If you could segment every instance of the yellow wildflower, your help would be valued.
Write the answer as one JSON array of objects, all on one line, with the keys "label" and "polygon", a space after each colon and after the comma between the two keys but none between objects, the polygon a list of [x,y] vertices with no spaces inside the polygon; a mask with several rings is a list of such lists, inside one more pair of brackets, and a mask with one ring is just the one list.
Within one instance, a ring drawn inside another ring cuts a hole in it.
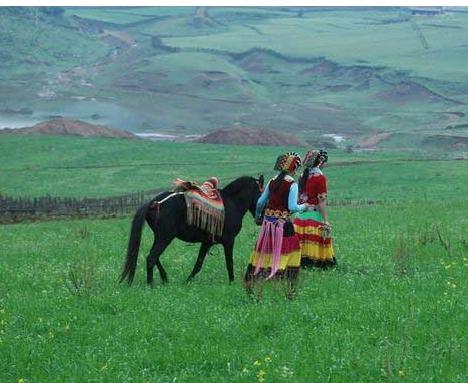
[{"label": "yellow wildflower", "polygon": [[252,364],[255,366],[260,366],[261,364],[261,362],[257,360]]},{"label": "yellow wildflower", "polygon": [[260,370],[257,374],[257,379],[259,382],[263,382],[265,379],[265,372],[264,370]]},{"label": "yellow wildflower", "polygon": [[405,374],[403,370],[399,370],[398,373],[399,376],[401,377],[405,376]]},{"label": "yellow wildflower", "polygon": [[265,357],[264,361],[267,363],[269,363],[273,360],[269,357]]}]

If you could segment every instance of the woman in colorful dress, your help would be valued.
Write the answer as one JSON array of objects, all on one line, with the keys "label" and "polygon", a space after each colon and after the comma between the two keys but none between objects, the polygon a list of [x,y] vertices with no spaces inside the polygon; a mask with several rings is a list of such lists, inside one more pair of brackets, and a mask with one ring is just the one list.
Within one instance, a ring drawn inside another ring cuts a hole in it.
[{"label": "woman in colorful dress", "polygon": [[321,169],[324,167],[328,160],[328,155],[326,151],[308,151],[304,159],[304,170],[299,181],[299,202],[309,204],[307,211],[298,214],[294,220],[294,227],[301,244],[301,266],[304,268],[314,267],[327,268],[336,266],[336,261],[332,244],[331,231],[331,226],[328,220],[327,203],[327,180]]},{"label": "woman in colorful dress", "polygon": [[[278,157],[274,170],[280,171],[278,175],[269,181],[257,203],[256,212],[256,222],[262,224],[260,233],[250,259],[245,276],[247,290],[251,292],[253,282],[259,279],[285,279],[292,284],[296,280],[300,266],[301,256],[299,240],[295,233],[290,217],[290,213],[305,211],[306,204],[297,205],[298,195],[298,186],[292,177],[301,164],[301,158],[297,153],[289,152]],[[262,212],[265,207],[263,221],[261,218]]]}]

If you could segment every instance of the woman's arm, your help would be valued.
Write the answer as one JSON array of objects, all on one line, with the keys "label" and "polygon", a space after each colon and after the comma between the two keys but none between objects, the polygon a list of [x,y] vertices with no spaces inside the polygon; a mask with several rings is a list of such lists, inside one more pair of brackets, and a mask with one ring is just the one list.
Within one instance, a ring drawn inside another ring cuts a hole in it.
[{"label": "woman's arm", "polygon": [[326,193],[324,193],[318,195],[318,207],[321,214],[324,220],[324,224],[329,225],[330,225],[328,221],[327,202],[327,198]]},{"label": "woman's arm", "polygon": [[328,190],[326,177],[323,174],[318,177],[316,182],[318,182],[317,187],[318,194],[317,195],[319,212],[320,212],[324,220],[324,224],[328,226],[330,226],[329,222],[328,222],[327,199],[327,190]]},{"label": "woman's arm", "polygon": [[260,217],[261,213],[267,202],[269,197],[269,181],[263,192],[259,198],[257,202],[256,209],[256,218]]},{"label": "woman's arm", "polygon": [[303,212],[306,208],[306,204],[299,204],[297,203],[298,199],[298,187],[297,183],[293,183],[290,188],[289,192],[288,201],[288,208],[290,212]]}]

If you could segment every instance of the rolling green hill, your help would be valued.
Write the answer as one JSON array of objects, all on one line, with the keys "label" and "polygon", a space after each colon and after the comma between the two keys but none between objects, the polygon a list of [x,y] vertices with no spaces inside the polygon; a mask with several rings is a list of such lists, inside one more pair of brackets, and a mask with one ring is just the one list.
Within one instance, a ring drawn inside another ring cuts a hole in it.
[{"label": "rolling green hill", "polygon": [[[265,127],[288,131],[310,141],[329,133],[345,137],[345,143],[363,147],[363,142],[379,141],[364,148],[424,148],[430,151],[436,148],[465,153],[467,130],[468,75],[465,63],[468,55],[464,42],[468,36],[467,13],[452,11],[433,16],[413,15],[409,8],[289,8],[233,7],[197,8],[193,7],[33,8],[4,8],[0,9],[0,79],[0,121],[5,126],[41,120],[53,114],[93,121],[135,131],[152,131],[176,134],[202,134],[217,128],[238,125]],[[392,133],[381,137],[382,132]]]}]

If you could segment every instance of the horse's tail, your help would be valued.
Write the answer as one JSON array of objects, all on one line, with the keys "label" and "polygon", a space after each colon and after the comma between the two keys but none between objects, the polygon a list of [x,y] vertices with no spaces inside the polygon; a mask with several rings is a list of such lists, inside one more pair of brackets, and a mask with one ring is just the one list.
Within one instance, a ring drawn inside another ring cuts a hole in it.
[{"label": "horse's tail", "polygon": [[120,282],[123,282],[127,277],[129,286],[133,281],[136,269],[139,249],[141,240],[141,235],[146,216],[150,203],[146,203],[140,207],[133,218],[130,236],[128,244],[126,261],[120,278]]}]

